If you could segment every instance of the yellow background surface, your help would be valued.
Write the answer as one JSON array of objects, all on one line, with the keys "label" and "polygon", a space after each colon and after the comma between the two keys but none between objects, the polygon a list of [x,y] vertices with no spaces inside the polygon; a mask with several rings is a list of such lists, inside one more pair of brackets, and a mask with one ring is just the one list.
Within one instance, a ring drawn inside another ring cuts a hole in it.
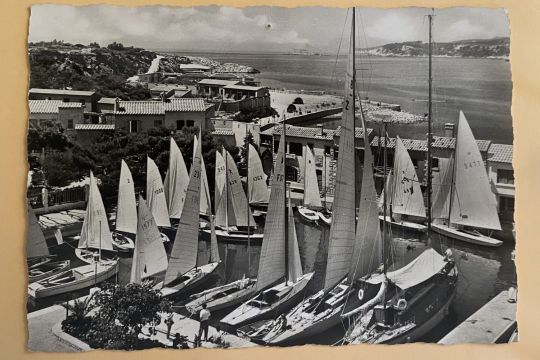
[{"label": "yellow background surface", "polygon": [[[60,1],[0,0],[0,11],[0,239],[0,359],[67,359],[79,358],[120,359],[236,359],[265,360],[286,359],[370,359],[452,359],[540,359],[540,238],[535,231],[539,228],[540,170],[540,0],[463,1],[449,0],[434,1],[408,0],[308,1],[304,0],[272,1],[268,0],[204,1],[131,0],[85,1],[80,0]],[[27,281],[25,265],[26,211],[25,192],[27,168],[26,155],[28,71],[27,48],[27,36],[30,5],[39,3],[86,4],[104,3],[131,6],[156,4],[186,6],[218,4],[233,6],[264,5],[287,6],[373,6],[386,7],[415,6],[430,7],[471,6],[502,7],[507,9],[511,28],[511,67],[513,83],[512,113],[514,129],[514,164],[517,190],[516,197],[517,260],[519,284],[518,318],[520,343],[508,345],[460,345],[446,346],[431,344],[414,344],[389,346],[365,345],[342,347],[308,346],[288,348],[266,348],[227,350],[191,350],[187,351],[157,350],[128,352],[96,351],[82,354],[30,353],[25,351],[27,335],[25,302]]]}]

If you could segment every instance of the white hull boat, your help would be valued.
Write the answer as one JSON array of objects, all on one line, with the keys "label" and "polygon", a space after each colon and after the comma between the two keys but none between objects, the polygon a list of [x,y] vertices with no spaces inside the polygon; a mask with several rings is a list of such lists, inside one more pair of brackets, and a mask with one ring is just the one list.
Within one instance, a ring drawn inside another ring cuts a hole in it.
[{"label": "white hull boat", "polygon": [[[161,292],[162,296],[167,297],[173,297],[196,287],[204,283],[215,270],[219,264],[219,262],[214,262],[207,264],[194,268],[183,275],[166,286],[161,287]],[[158,284],[159,287],[162,283]]]},{"label": "white hull boat", "polygon": [[[78,248],[74,251],[77,258],[84,262],[88,264],[94,264],[96,260],[99,256],[99,250],[95,249],[84,249]],[[107,256],[105,252],[102,252],[101,256],[103,257],[99,261],[103,264],[111,264],[116,262],[116,256],[112,257]]]},{"label": "white hull boat", "polygon": [[129,252],[133,251],[134,247],[134,243],[132,239],[131,239],[126,235],[120,232],[116,231],[115,231],[111,233],[112,237],[112,242],[113,246],[117,251],[122,252]]},{"label": "white hull boat", "polygon": [[297,208],[299,213],[302,217],[305,220],[311,222],[316,222],[320,219],[319,218],[318,212],[309,209],[309,208],[302,206],[298,206]]},{"label": "white hull boat", "polygon": [[[386,217],[386,222],[391,225],[398,228],[409,230],[409,231],[422,232],[422,233],[427,231],[427,227],[426,225],[410,221],[402,220],[395,220],[393,219],[389,216]],[[381,222],[384,221],[384,216],[380,215],[379,218]]]},{"label": "white hull boat", "polygon": [[206,304],[208,310],[212,311],[216,311],[228,308],[236,305],[245,301],[252,296],[253,296],[256,290],[255,285],[257,279],[241,279],[225,285],[219,286],[191,296],[192,300],[186,304],[186,309],[193,314],[197,314],[202,309],[202,305]]},{"label": "white hull boat", "polygon": [[55,295],[72,292],[78,290],[90,287],[102,282],[115,275],[118,270],[117,262],[104,264],[102,263],[91,265],[84,265],[41,280],[37,282],[33,283],[28,286],[28,295],[35,299],[43,298]]},{"label": "white hull boat", "polygon": [[319,220],[325,225],[330,226],[332,222],[332,215],[330,214],[325,214],[322,212],[318,212]]},{"label": "white hull boat", "polygon": [[[247,232],[241,231],[229,231],[220,229],[216,229],[215,233],[219,242],[232,242],[247,243],[248,239],[252,242],[261,242],[263,239],[263,234],[260,233],[256,234],[251,233],[248,238]],[[205,236],[209,239],[211,234],[211,229],[204,229],[203,232]]]},{"label": "white hull boat", "polygon": [[482,234],[475,230],[471,230],[459,229],[448,225],[432,223],[432,229],[436,232],[450,238],[466,242],[473,244],[491,247],[497,247],[502,245],[503,241]]},{"label": "white hull boat", "polygon": [[28,274],[28,282],[31,283],[38,281],[57,274],[66,270],[70,268],[70,260],[63,261],[47,262],[39,266],[35,266],[29,269]]},{"label": "white hull boat", "polygon": [[248,323],[275,317],[293,307],[301,298],[308,283],[312,277],[314,273],[307,273],[298,278],[296,282],[283,282],[259,293],[257,296],[242,304],[236,309],[223,318],[220,323],[224,328],[235,329]]}]

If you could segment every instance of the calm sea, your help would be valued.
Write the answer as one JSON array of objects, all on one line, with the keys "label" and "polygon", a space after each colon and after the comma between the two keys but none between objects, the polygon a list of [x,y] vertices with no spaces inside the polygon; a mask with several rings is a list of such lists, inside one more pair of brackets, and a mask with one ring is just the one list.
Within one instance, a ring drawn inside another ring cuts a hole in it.
[{"label": "calm sea", "polygon": [[[460,109],[465,113],[477,139],[489,139],[496,143],[512,144],[513,138],[511,108],[512,85],[510,63],[503,60],[487,59],[433,58],[433,107],[435,131],[442,131],[444,122],[457,122]],[[235,53],[230,54],[216,53],[189,53],[183,52],[177,54],[208,57],[220,62],[233,62],[257,68],[261,72],[254,75],[264,86],[297,90],[320,90],[330,93],[340,94],[344,87],[343,82],[346,60],[345,56],[303,56],[279,54]],[[380,101],[399,104],[403,110],[422,115],[427,113],[427,90],[428,58],[369,57],[357,55],[357,76],[360,96]],[[426,131],[423,126],[415,125],[393,130],[403,137],[414,138],[425,138]]]}]

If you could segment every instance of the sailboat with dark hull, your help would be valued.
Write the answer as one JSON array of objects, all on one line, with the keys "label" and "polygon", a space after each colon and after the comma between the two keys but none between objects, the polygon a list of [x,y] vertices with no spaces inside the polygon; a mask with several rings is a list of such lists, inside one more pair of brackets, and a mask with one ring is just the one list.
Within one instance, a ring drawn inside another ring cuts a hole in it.
[{"label": "sailboat with dark hull", "polygon": [[[425,335],[444,319],[455,296],[458,276],[458,270],[449,248],[443,256],[431,247],[431,216],[432,156],[431,152],[432,134],[431,128],[432,116],[431,100],[432,96],[431,56],[432,46],[431,39],[432,15],[429,15],[429,69],[428,148],[427,154],[428,170],[428,211],[427,215],[428,223],[428,247],[417,257],[405,265],[393,271],[387,271],[388,258],[383,255],[384,273],[366,280],[370,284],[385,284],[383,293],[378,302],[370,307],[360,308],[348,314],[353,320],[343,340],[343,344],[368,343],[379,343],[392,344],[413,342],[418,340]],[[383,207],[383,216],[387,214],[386,195]],[[386,157],[385,159],[385,175],[386,173]]]},{"label": "sailboat with dark hull", "polygon": [[[324,285],[323,289],[304,300],[285,315],[285,326],[278,322],[269,323],[243,328],[244,334],[254,340],[271,345],[288,345],[309,342],[310,337],[324,332],[342,323],[341,315],[345,312],[350,312],[377,296],[380,285],[361,287],[359,282],[361,278],[377,272],[381,263],[380,230],[373,172],[373,159],[369,145],[364,148],[364,170],[362,176],[362,194],[359,205],[358,224],[356,224],[356,200],[357,196],[355,134],[356,127],[355,110],[355,23],[353,10],[351,36],[345,84],[345,93],[339,145],[339,154],[337,166],[337,177],[333,213],[333,221],[330,228],[329,245]],[[364,142],[368,145],[367,134],[364,125]]]},{"label": "sailboat with dark hull", "polygon": [[223,328],[231,330],[252,322],[272,318],[288,310],[298,302],[304,294],[307,285],[314,273],[303,274],[300,258],[293,215],[290,205],[287,207],[285,163],[285,126],[276,160],[262,246],[255,291],[256,295],[241,305],[223,318],[220,323]]}]

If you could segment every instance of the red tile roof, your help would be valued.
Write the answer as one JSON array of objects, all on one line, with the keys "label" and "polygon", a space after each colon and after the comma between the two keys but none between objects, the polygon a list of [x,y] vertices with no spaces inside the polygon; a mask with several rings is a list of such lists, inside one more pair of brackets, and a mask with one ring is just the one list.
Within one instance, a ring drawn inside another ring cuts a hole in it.
[{"label": "red tile roof", "polygon": [[113,124],[75,124],[75,127],[74,125],[75,130],[115,130],[115,125]]},{"label": "red tile roof", "polygon": [[29,100],[29,109],[31,114],[51,114],[58,113],[58,108],[82,108],[82,103],[78,102],[64,102],[60,100]]},{"label": "red tile roof", "polygon": [[[455,149],[455,138],[435,136],[433,138],[432,147],[440,149]],[[427,140],[406,139],[402,139],[405,146],[408,151],[427,151]],[[486,140],[476,140],[478,147],[481,152],[486,152],[490,147],[492,141]],[[394,138],[389,138],[387,147],[391,149],[395,147],[396,139]],[[375,136],[371,142],[371,146],[379,146],[379,137]],[[381,137],[380,145],[384,147],[385,141],[384,137]]]},{"label": "red tile roof", "polygon": [[492,162],[507,163],[511,164],[513,156],[513,145],[501,144],[492,144],[489,149],[488,153],[489,153],[488,161]]},{"label": "red tile roof", "polygon": [[52,94],[56,95],[77,96],[91,96],[95,94],[97,94],[93,91],[79,91],[75,90],[53,89],[49,89],[33,88],[29,90],[30,95],[31,94],[36,94],[45,95]]},{"label": "red tile roof", "polygon": [[[321,135],[321,128],[301,127],[297,126],[287,125],[287,136],[294,137],[308,138],[328,140],[333,140],[334,136],[339,136],[340,132],[340,126],[337,130],[329,129],[324,129],[323,135]],[[279,136],[282,132],[282,125],[275,125],[277,126],[267,129],[260,134],[272,136],[274,133]],[[362,128],[356,128],[355,134],[356,138],[363,138],[363,132]],[[373,129],[368,128],[368,136],[372,133]]]}]

